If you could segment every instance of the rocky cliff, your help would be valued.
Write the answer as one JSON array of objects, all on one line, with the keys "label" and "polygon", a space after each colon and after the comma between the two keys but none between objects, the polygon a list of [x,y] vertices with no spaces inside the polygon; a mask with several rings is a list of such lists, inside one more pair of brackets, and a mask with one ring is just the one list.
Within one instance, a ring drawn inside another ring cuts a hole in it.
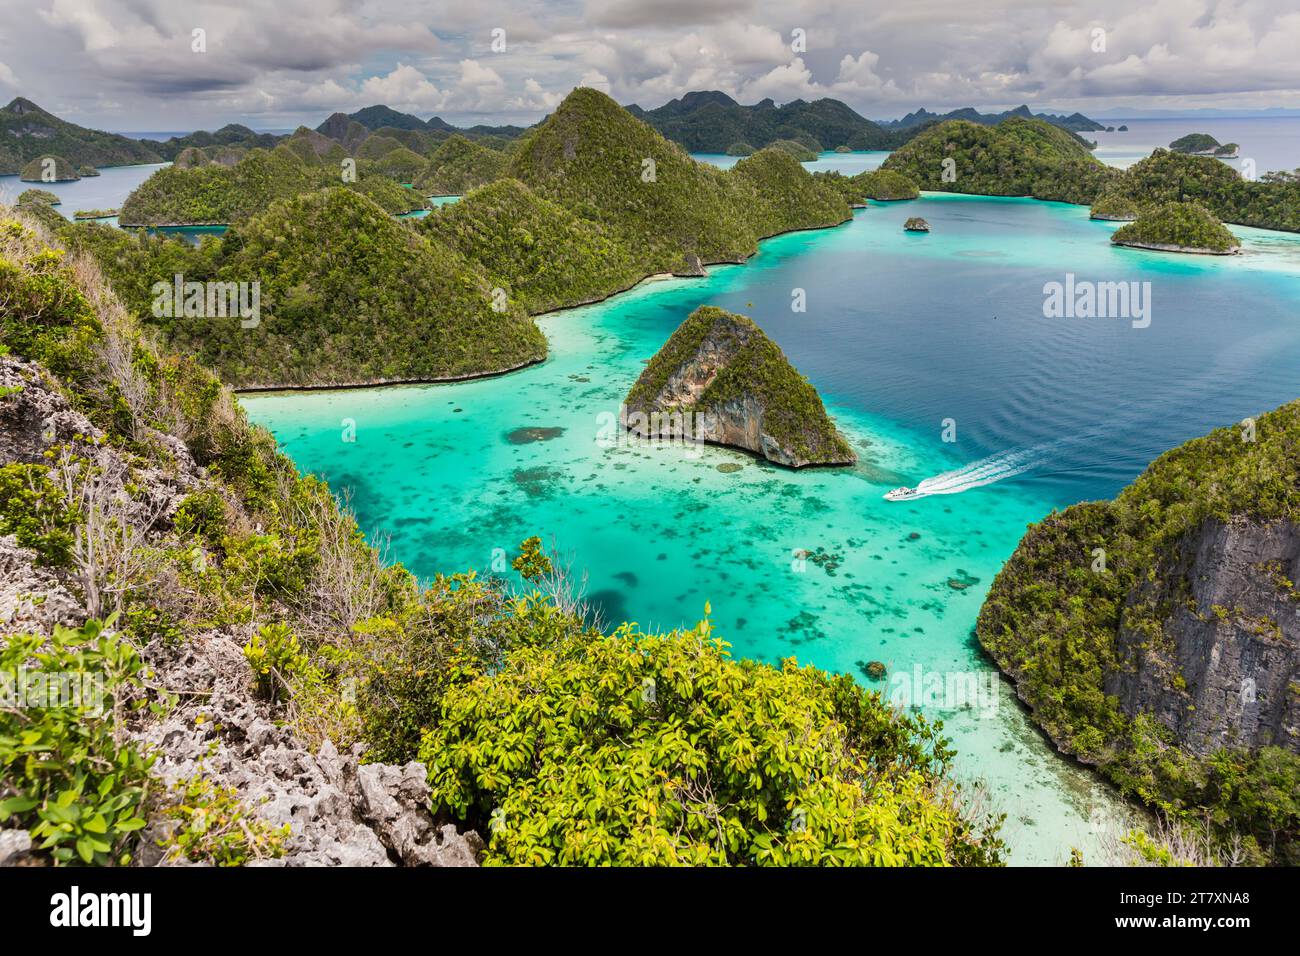
[{"label": "rocky cliff", "polygon": [[1274,745],[1300,754],[1300,594],[1291,583],[1300,578],[1300,529],[1288,520],[1268,523],[1209,520],[1187,536],[1171,554],[1169,567],[1131,597],[1129,604],[1153,603],[1169,610],[1161,625],[1165,641],[1152,645],[1141,628],[1124,622],[1117,632],[1117,668],[1104,676],[1104,693],[1115,696],[1126,715],[1148,714],[1166,728],[1181,748],[1202,758],[1224,748]]},{"label": "rocky cliff", "polygon": [[1042,727],[1062,750],[1096,766],[1127,793],[1232,845],[1234,858],[1262,862],[1300,862],[1300,594],[1300,496],[1295,477],[1300,467],[1300,401],[1189,442],[1160,457],[1112,501],[1085,502],[1051,515],[1030,528],[996,579],[978,618],[977,635]]},{"label": "rocky cliff", "polygon": [[[181,641],[158,635],[138,647],[153,684],[176,695],[176,704],[158,718],[133,720],[125,729],[126,738],[157,758],[152,771],[158,790],[202,776],[216,787],[231,788],[252,814],[269,824],[290,827],[282,855],[261,861],[263,865],[472,866],[483,844],[475,832],[458,833],[453,825],[437,826],[430,812],[425,767],[415,761],[402,766],[359,763],[358,753],[339,754],[328,740],[313,751],[290,730],[268,702],[255,695],[253,675],[244,654],[243,624],[199,628]],[[48,463],[55,456],[96,477],[96,506],[112,513],[137,552],[163,547],[174,530],[177,513],[187,495],[209,484],[207,470],[198,466],[184,442],[153,429],[140,435],[143,446],[154,445],[164,457],[142,456],[115,446],[86,415],[72,407],[53,379],[39,364],[0,354],[0,465]],[[75,627],[91,617],[85,576],[74,569],[51,567],[12,533],[0,535],[0,642],[17,633],[50,634],[57,625]],[[0,864],[42,863],[26,830],[0,825]],[[176,824],[151,812],[133,861],[142,866],[166,862],[159,844]],[[13,517],[11,508],[0,508],[0,521]]]},{"label": "rocky cliff", "polygon": [[816,465],[848,465],[856,462],[856,455],[829,418],[815,389],[792,367],[782,352],[749,318],[706,305],[694,311],[649,363],[627,396],[622,413],[623,426],[640,436],[721,444],[748,450],[776,463],[795,468]]}]

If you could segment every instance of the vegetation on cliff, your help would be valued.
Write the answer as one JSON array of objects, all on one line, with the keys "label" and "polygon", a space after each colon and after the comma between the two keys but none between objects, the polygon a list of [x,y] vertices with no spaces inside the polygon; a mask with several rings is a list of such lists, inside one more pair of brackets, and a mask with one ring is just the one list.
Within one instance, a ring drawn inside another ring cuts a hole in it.
[{"label": "vegetation on cliff", "polygon": [[[741,445],[779,463],[797,465],[851,463],[857,459],[849,445],[835,427],[814,387],[795,370],[778,346],[749,318],[707,305],[696,309],[678,328],[648,364],[624,400],[630,428],[634,416],[650,416],[656,413],[691,413],[695,424],[686,436],[739,444],[742,437],[759,436],[760,446]],[[737,407],[736,415],[756,414],[756,422],[737,422],[734,438],[720,430],[714,435],[700,435],[710,420],[723,428]],[[652,426],[644,432],[657,433]]]},{"label": "vegetation on cliff", "polygon": [[482,268],[493,288],[502,288],[510,299],[531,315],[602,298],[632,285],[644,276],[633,255],[600,224],[575,216],[558,203],[542,198],[516,179],[503,179],[472,191],[462,201],[441,207],[417,223],[417,230],[442,242]]},{"label": "vegetation on cliff", "polygon": [[1119,228],[1112,234],[1111,241],[1118,245],[1163,249],[1180,252],[1226,254],[1236,251],[1240,246],[1240,241],[1211,213],[1197,202],[1169,202],[1143,211],[1136,220]]},{"label": "vegetation on cliff", "polygon": [[761,148],[782,140],[817,142],[830,149],[843,145],[856,149],[889,149],[904,141],[909,133],[887,131],[838,100],[826,98],[810,102],[798,100],[778,106],[769,98],[751,106],[742,106],[721,91],[703,91],[689,93],[653,110],[633,109],[634,115],[648,123],[669,139],[679,143],[691,152],[724,153],[734,143],[745,143]]},{"label": "vegetation on cliff", "polygon": [[1230,156],[1236,153],[1239,147],[1236,143],[1220,144],[1218,140],[1209,134],[1199,133],[1193,133],[1181,137],[1170,143],[1169,149],[1175,152],[1189,154],[1219,156]]},{"label": "vegetation on cliff", "polygon": [[[497,301],[482,269],[439,240],[417,232],[356,192],[335,187],[286,199],[196,249],[176,240],[124,237],[94,226],[74,226],[68,241],[93,250],[120,290],[145,323],[160,330],[169,346],[194,355],[236,386],[304,385],[447,378],[499,372],[540,360],[546,353],[545,339],[517,302]],[[153,284],[179,273],[188,281],[259,283],[261,319],[255,327],[245,327],[236,319],[153,316]]]},{"label": "vegetation on cliff", "polygon": [[24,205],[34,203],[44,203],[52,206],[61,204],[61,198],[52,191],[34,188],[22,190],[17,199],[17,205]]},{"label": "vegetation on cliff", "polygon": [[502,152],[488,148],[459,135],[452,135],[436,149],[414,183],[416,187],[424,196],[447,195],[462,195],[472,189],[500,178],[506,174],[508,159]]},{"label": "vegetation on cliff", "polygon": [[881,169],[902,173],[925,190],[1001,196],[1025,196],[1078,203],[1090,203],[1106,184],[1122,174],[1092,157],[1087,145],[1076,134],[1038,119],[1013,117],[991,127],[963,120],[949,120],[927,129],[890,155]]},{"label": "vegetation on cliff", "polygon": [[1184,155],[1158,148],[1153,154],[1130,167],[1111,184],[1117,193],[1141,204],[1196,201],[1224,222],[1277,230],[1300,231],[1300,176],[1289,172],[1266,173],[1253,181],[1244,179],[1230,166],[1211,157]]},{"label": "vegetation on cliff", "polygon": [[[1076,504],[1033,525],[994,582],[978,620],[979,641],[1013,679],[1037,721],[1063,749],[1095,765],[1128,794],[1188,824],[1204,828],[1221,839],[1244,838],[1246,859],[1300,863],[1300,758],[1294,738],[1247,750],[1227,745],[1204,757],[1182,749],[1169,729],[1148,713],[1125,713],[1104,687],[1106,679],[1132,667],[1118,647],[1120,632],[1139,636],[1147,653],[1168,662],[1178,635],[1173,619],[1181,607],[1198,616],[1219,614],[1215,608],[1187,606],[1194,586],[1178,556],[1206,527],[1234,523],[1300,522],[1300,500],[1294,480],[1300,461],[1300,402],[1258,417],[1245,441],[1244,425],[1220,429],[1164,454],[1113,500]],[[1255,569],[1259,588],[1288,595],[1296,588],[1279,569]],[[1175,668],[1168,673],[1167,698],[1187,702],[1188,684]]]},{"label": "vegetation on cliff", "polygon": [[509,653],[499,671],[449,691],[443,699],[441,723],[426,736],[419,755],[429,767],[435,805],[492,831],[487,862],[515,865],[984,865],[997,861],[999,846],[964,817],[944,773],[952,756],[923,718],[894,713],[844,675],[834,677],[788,660],[779,668],[732,659],[706,619],[693,629],[649,636],[626,624],[609,636],[571,633],[539,646],[522,646]]},{"label": "vegetation on cliff", "polygon": [[341,186],[362,193],[395,215],[425,207],[422,198],[385,177],[360,175],[355,181],[345,181],[340,165],[307,165],[297,153],[283,146],[271,151],[253,150],[232,166],[213,164],[184,169],[173,166],[157,171],[127,197],[118,215],[123,226],[233,224],[265,211],[273,202],[329,186]]},{"label": "vegetation on cliff", "polygon": [[919,197],[919,189],[915,182],[905,175],[893,170],[882,169],[861,173],[849,179],[850,187],[858,196],[880,201],[894,201],[915,199]]},{"label": "vegetation on cliff", "polygon": [[[679,146],[670,142],[598,91],[582,87],[572,92],[549,118],[522,139],[511,160],[510,174],[578,216],[601,224],[635,254],[645,273],[697,273],[706,263],[742,260],[753,254],[770,221],[770,209],[756,215],[752,207],[759,198],[752,173],[721,170],[692,160]],[[783,216],[790,229],[832,225],[848,218],[849,210],[828,191],[811,210],[795,205]],[[804,180],[795,178],[791,188],[803,188]]]},{"label": "vegetation on cliff", "polygon": [[[370,760],[426,760],[438,808],[463,823],[491,829],[488,861],[536,863],[829,862],[852,864],[982,864],[999,862],[998,819],[971,819],[946,772],[951,753],[934,725],[895,713],[874,694],[810,669],[730,661],[707,627],[663,636],[595,630],[535,538],[525,543],[516,565],[525,586],[467,575],[437,578],[424,587],[400,566],[384,566],[320,481],[300,476],[265,431],[251,427],[230,392],[190,355],[153,347],[90,262],[6,212],[0,215],[0,348],[0,374],[24,381],[0,397],[6,449],[31,447],[32,462],[0,461],[0,520],[32,550],[9,551],[47,576],[42,591],[0,638],[0,668],[107,675],[108,707],[93,714],[63,707],[0,708],[0,816],[36,836],[37,856],[94,864],[124,863],[148,850],[196,863],[235,864],[281,855],[301,836],[298,816],[288,832],[269,825],[258,802],[200,772],[181,787],[165,787],[157,775],[179,737],[221,751],[225,761],[258,745],[210,720],[212,670],[212,647],[236,647],[234,658],[218,658],[242,697],[289,729],[299,748],[363,748]],[[303,230],[362,215],[391,226],[383,212],[338,189],[284,202],[309,204]],[[8,416],[8,407],[50,389],[90,421],[25,428],[29,411]],[[40,624],[48,597],[76,626]],[[267,243],[269,223],[242,238],[245,252]],[[674,728],[682,719],[702,728],[690,742]],[[359,255],[375,229],[353,230]],[[179,708],[167,734],[149,734]],[[591,706],[554,708],[576,695]]]}]

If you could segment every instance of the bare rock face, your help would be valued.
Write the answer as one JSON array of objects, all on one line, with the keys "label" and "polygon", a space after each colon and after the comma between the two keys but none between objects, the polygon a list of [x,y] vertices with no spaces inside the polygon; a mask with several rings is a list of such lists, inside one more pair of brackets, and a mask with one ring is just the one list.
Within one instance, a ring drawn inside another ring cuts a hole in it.
[{"label": "bare rock face", "polygon": [[856,455],[831,422],[815,390],[791,365],[775,344],[750,319],[712,307],[700,307],[683,323],[649,364],[631,390],[620,413],[623,426],[638,436],[719,444],[745,449],[793,469],[811,465],[848,465],[856,463]]},{"label": "bare rock face", "polygon": [[[1125,714],[1148,713],[1170,730],[1181,747],[1203,757],[1224,746],[1254,748],[1271,744],[1300,754],[1300,594],[1292,584],[1300,574],[1300,528],[1285,520],[1264,525],[1238,518],[1227,524],[1210,520],[1185,538],[1152,594],[1133,595],[1134,599],[1154,598],[1171,609],[1162,626],[1168,646],[1151,646],[1147,637],[1124,627],[1118,634],[1117,647],[1127,668],[1105,678],[1104,692],[1117,696]],[[1178,582],[1185,582],[1189,593],[1173,594]]]}]

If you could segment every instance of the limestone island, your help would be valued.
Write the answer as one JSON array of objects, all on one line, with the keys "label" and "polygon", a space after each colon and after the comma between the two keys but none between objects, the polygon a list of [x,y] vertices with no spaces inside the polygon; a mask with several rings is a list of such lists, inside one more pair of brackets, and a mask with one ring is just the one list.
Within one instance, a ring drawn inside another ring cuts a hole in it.
[{"label": "limestone island", "polygon": [[629,392],[621,414],[623,427],[640,436],[701,441],[744,449],[791,468],[822,465],[852,465],[858,458],[830,419],[815,388],[795,370],[776,344],[749,318],[710,306],[701,306],[687,318],[651,360]]},{"label": "limestone island", "polygon": [[1240,242],[1222,223],[1219,219],[1198,203],[1168,202],[1145,212],[1136,220],[1118,229],[1111,237],[1112,244],[1158,251],[1212,255],[1230,255],[1240,252]]},{"label": "limestone island", "polygon": [[919,197],[919,190],[915,182],[906,175],[895,171],[882,169],[862,173],[852,178],[859,186],[865,196],[873,200],[885,202],[912,200]]},{"label": "limestone island", "polygon": [[36,203],[44,203],[52,206],[61,204],[61,198],[56,194],[47,190],[32,188],[19,193],[17,204],[21,206]]},{"label": "limestone island", "polygon": [[930,230],[930,226],[925,218],[917,217],[909,217],[904,224],[904,231],[911,232],[928,233]]},{"label": "limestone island", "polygon": [[21,181],[28,182],[48,182],[75,181],[81,178],[70,162],[61,156],[47,155],[32,160],[23,167],[20,176]]},{"label": "limestone island", "polygon": [[1139,218],[1141,208],[1138,202],[1130,197],[1112,190],[1105,192],[1094,201],[1090,210],[1090,218],[1094,220],[1109,221],[1130,222]]},{"label": "limestone island", "polygon": [[1239,154],[1239,145],[1235,143],[1221,144],[1213,136],[1203,133],[1193,133],[1182,137],[1172,142],[1169,148],[1173,151],[1189,155],[1210,156],[1221,158],[1237,158]]}]

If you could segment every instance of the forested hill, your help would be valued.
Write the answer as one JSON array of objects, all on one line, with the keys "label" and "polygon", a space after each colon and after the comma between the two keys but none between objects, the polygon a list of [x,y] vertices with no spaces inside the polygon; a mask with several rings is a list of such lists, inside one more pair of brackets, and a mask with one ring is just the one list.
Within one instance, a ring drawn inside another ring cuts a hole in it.
[{"label": "forested hill", "polygon": [[815,150],[844,146],[853,149],[888,149],[899,145],[910,134],[886,131],[838,100],[825,98],[810,102],[798,99],[778,107],[770,98],[750,106],[741,105],[725,93],[717,91],[690,92],[650,111],[634,105],[626,109],[692,152],[724,153],[739,143],[758,149],[780,140],[801,142]]},{"label": "forested hill", "polygon": [[66,160],[74,168],[161,162],[161,157],[144,143],[119,135],[85,128],[58,118],[31,101],[18,96],[0,110],[0,175],[18,174],[29,161],[45,156],[56,156]]}]

